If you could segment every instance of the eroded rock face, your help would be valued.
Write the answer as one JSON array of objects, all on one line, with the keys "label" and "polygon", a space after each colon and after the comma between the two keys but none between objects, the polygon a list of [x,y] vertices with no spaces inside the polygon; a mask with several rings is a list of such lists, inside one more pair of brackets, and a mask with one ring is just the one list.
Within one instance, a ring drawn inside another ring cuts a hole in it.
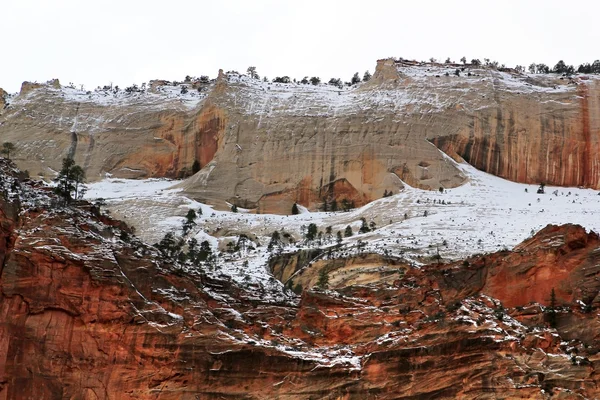
[{"label": "eroded rock face", "polygon": [[[299,299],[285,291],[280,300],[262,300],[254,295],[261,287],[241,287],[226,279],[208,278],[200,268],[181,267],[130,235],[125,225],[100,214],[86,202],[65,208],[52,207],[54,195],[47,189],[27,180],[17,185],[18,177],[10,164],[1,160],[0,245],[0,398],[8,400],[25,398],[48,399],[82,398],[99,399],[219,399],[223,398],[282,399],[331,398],[335,399],[500,398],[598,397],[598,326],[595,297],[600,289],[595,259],[599,244],[598,236],[576,226],[548,227],[512,252],[501,252],[456,263],[414,268],[396,263],[395,281],[371,279],[368,285],[332,278],[336,291],[306,290]],[[558,302],[556,330],[547,329],[547,314],[540,305],[522,304],[542,298],[550,283],[544,270],[550,267]],[[366,255],[355,260],[342,260],[336,265],[322,264],[335,271],[349,270],[358,265],[386,263],[380,256]],[[288,264],[275,263],[282,277],[305,262],[288,257]],[[587,292],[590,309],[585,311],[577,302]],[[531,283],[503,291],[504,285],[517,285],[519,280]]]},{"label": "eroded rock face", "polygon": [[8,93],[4,90],[1,87],[0,89],[0,115],[2,111],[1,110],[3,110],[7,103],[6,99],[8,95]]},{"label": "eroded rock face", "polygon": [[438,149],[458,160],[466,160],[478,168],[513,181],[600,188],[598,134],[600,127],[599,80],[589,76],[570,78],[518,74],[466,66],[461,70],[457,65],[419,65],[379,59],[372,81],[342,90],[334,86],[266,83],[221,71],[217,80],[209,84],[192,83],[175,86],[165,81],[153,81],[148,92],[116,93],[105,90],[86,92],[49,85],[27,85],[0,116],[0,136],[17,144],[16,161],[34,175],[50,177],[60,168],[60,160],[71,153],[86,170],[88,179],[101,179],[107,172],[117,177],[188,176],[196,159],[203,170],[182,184],[187,193],[203,201],[225,207],[225,201],[262,212],[289,213],[294,201],[313,209],[346,199],[359,206],[382,196],[385,191],[398,192],[406,184],[426,189],[450,188],[464,183],[465,177]]}]

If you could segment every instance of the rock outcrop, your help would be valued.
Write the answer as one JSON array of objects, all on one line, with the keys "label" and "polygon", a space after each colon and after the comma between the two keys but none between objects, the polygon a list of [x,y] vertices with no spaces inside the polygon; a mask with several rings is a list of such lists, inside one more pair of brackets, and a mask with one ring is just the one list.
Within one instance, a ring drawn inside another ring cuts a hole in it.
[{"label": "rock outcrop", "polygon": [[[100,213],[90,203],[80,202],[68,207],[57,206],[55,195],[43,185],[20,178],[11,164],[0,159],[0,261],[0,399],[210,399],[233,398],[260,399],[335,399],[496,398],[500,399],[593,398],[600,396],[596,366],[600,366],[596,296],[600,291],[599,272],[597,266],[598,236],[575,226],[549,226],[512,252],[505,251],[451,264],[432,265],[416,268],[390,260],[390,267],[396,269],[393,282],[386,275],[363,286],[339,279],[331,281],[338,290],[306,290],[299,298],[282,289],[280,300],[258,298],[253,294],[262,287],[240,286],[225,278],[208,277],[201,269],[163,256],[131,235],[127,226]],[[367,255],[355,260],[347,259],[326,268],[346,272],[355,265],[387,262],[379,256]],[[306,264],[303,257],[285,259],[292,269]],[[556,305],[544,300],[550,287],[556,288]]]},{"label": "rock outcrop", "polygon": [[555,75],[527,75],[468,66],[405,63],[380,59],[372,80],[353,87],[268,83],[221,71],[216,81],[206,84],[153,81],[149,92],[136,88],[116,93],[114,89],[89,92],[49,85],[27,85],[0,116],[0,136],[17,144],[16,162],[34,175],[49,177],[60,167],[60,159],[70,154],[86,169],[88,179],[101,179],[107,172],[117,177],[190,176],[195,160],[202,170],[181,185],[191,196],[224,207],[226,202],[263,212],[289,213],[294,201],[313,209],[346,199],[359,206],[382,196],[385,191],[397,192],[406,184],[426,189],[451,188],[465,183],[465,177],[439,150],[457,160],[465,160],[480,169],[514,181],[600,188],[599,145],[600,120],[599,83],[595,76],[562,77]]},{"label": "rock outcrop", "polygon": [[1,88],[0,89],[0,113],[1,115],[2,111],[6,105],[7,104],[7,100],[8,94],[6,91]]}]

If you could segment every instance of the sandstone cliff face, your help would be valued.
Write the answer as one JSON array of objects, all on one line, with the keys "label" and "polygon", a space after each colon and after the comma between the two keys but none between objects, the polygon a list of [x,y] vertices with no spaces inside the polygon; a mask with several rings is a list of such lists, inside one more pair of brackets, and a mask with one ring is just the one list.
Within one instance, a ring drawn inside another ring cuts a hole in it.
[{"label": "sandstone cliff face", "polygon": [[0,89],[0,115],[6,104],[6,98],[8,97],[8,93],[4,90],[1,87]]},{"label": "sandstone cliff face", "polygon": [[128,94],[123,91],[117,93],[107,90],[87,92],[65,87],[56,89],[56,81],[45,85],[24,83],[21,92],[0,115],[0,136],[5,140],[15,143],[18,150],[15,158],[21,168],[29,170],[32,176],[40,176],[51,179],[60,167],[60,161],[67,156],[73,156],[76,162],[84,168],[88,179],[93,180],[104,178],[106,173],[125,178],[154,177],[178,177],[190,175],[193,162],[198,159],[203,165],[210,161],[215,153],[218,134],[225,122],[222,114],[215,111],[209,104],[197,113],[192,111],[207,95],[194,91],[181,96],[179,86],[157,86],[158,94],[135,92]]},{"label": "sandstone cliff face", "polygon": [[372,81],[351,88],[258,82],[241,75],[220,73],[217,82],[200,87],[200,94],[187,84],[188,94],[181,94],[181,89],[155,80],[149,93],[116,94],[108,91],[82,92],[74,89],[27,85],[0,116],[0,136],[17,144],[16,161],[35,175],[51,176],[60,166],[60,159],[70,153],[86,170],[89,179],[99,179],[107,172],[119,177],[186,176],[197,159],[203,170],[182,185],[193,197],[225,207],[224,201],[264,212],[288,213],[294,201],[313,209],[343,198],[361,205],[382,196],[385,190],[396,192],[405,184],[427,189],[460,186],[466,179],[438,149],[458,160],[463,159],[480,169],[515,181],[599,188],[598,135],[600,127],[599,81],[594,77],[528,76],[468,67],[456,77],[454,66],[397,64],[392,60],[380,60]]}]

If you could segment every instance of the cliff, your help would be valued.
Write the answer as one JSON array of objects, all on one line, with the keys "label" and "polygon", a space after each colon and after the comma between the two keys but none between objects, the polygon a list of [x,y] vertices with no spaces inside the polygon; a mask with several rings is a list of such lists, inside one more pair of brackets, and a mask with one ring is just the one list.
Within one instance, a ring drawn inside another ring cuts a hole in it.
[{"label": "cliff", "polygon": [[[599,237],[576,226],[549,226],[511,252],[504,251],[450,264],[431,264],[420,268],[368,254],[345,260],[328,267],[349,270],[354,266],[387,263],[394,279],[387,274],[364,285],[339,279],[331,283],[336,290],[308,289],[298,297],[274,283],[271,288],[280,292],[278,299],[259,295],[266,289],[262,284],[239,285],[224,276],[217,278],[204,272],[208,265],[174,261],[137,239],[124,224],[108,217],[86,201],[62,208],[49,188],[21,177],[10,163],[0,159],[0,261],[0,399],[198,399],[244,398],[249,399],[332,399],[497,398],[501,399],[598,398],[598,323],[595,313],[600,284],[596,263]],[[284,257],[285,265],[306,265],[302,258]],[[550,287],[556,288],[556,305],[547,300]],[[549,313],[553,312],[556,329],[550,328]]]},{"label": "cliff", "polygon": [[60,159],[70,154],[85,168],[89,180],[101,179],[107,172],[116,177],[189,176],[196,159],[202,170],[181,185],[187,192],[200,200],[224,207],[226,202],[263,212],[289,213],[294,201],[313,209],[345,198],[359,206],[382,196],[385,191],[397,192],[406,184],[424,189],[453,188],[465,182],[465,177],[439,150],[458,160],[465,160],[480,169],[514,181],[600,188],[598,164],[599,84],[595,76],[560,77],[556,75],[529,75],[503,72],[471,66],[413,65],[380,59],[372,81],[341,89],[336,86],[266,83],[233,73],[221,73],[215,82],[171,84],[154,80],[151,90],[118,91],[106,89],[89,92],[48,84],[23,90],[0,115],[0,137],[17,144],[16,161],[22,168],[49,178],[59,169]]}]

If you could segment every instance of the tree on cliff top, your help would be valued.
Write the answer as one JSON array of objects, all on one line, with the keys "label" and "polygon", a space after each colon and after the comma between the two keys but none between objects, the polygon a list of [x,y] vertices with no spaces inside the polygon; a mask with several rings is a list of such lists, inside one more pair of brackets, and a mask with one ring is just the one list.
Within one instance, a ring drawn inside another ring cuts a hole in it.
[{"label": "tree on cliff top", "polygon": [[247,74],[253,79],[260,79],[260,77],[256,71],[256,67],[252,66],[251,66],[247,68]]},{"label": "tree on cliff top", "polygon": [[58,176],[54,180],[57,184],[55,191],[59,196],[61,196],[66,204],[70,203],[74,199],[78,199],[83,194],[85,187],[83,184],[85,177],[85,172],[80,166],[76,165],[72,157],[67,157],[62,160],[62,168]]},{"label": "tree on cliff top", "polygon": [[15,147],[15,145],[11,142],[5,142],[2,144],[2,148],[0,151],[2,154],[6,155],[6,158],[10,160],[10,153],[14,151]]}]

